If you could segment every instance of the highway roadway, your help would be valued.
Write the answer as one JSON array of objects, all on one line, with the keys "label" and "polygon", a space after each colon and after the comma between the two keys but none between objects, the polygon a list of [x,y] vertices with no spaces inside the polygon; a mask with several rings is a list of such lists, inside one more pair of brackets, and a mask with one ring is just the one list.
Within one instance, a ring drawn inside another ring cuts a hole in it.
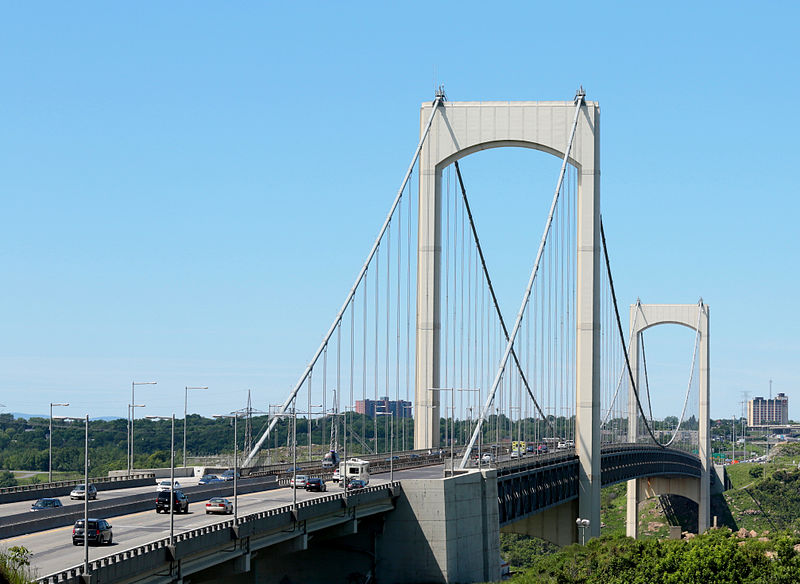
[{"label": "highway roadway", "polygon": [[[32,552],[31,565],[39,578],[82,564],[84,555],[83,546],[73,546],[71,538],[72,525],[59,528],[0,540],[0,545],[6,547],[23,546]],[[170,514],[159,514],[152,510],[114,517],[105,517],[113,527],[113,544],[99,547],[89,546],[90,561],[140,546],[148,542],[169,536]],[[240,516],[292,504],[292,489],[287,487],[241,495],[238,498]],[[189,514],[175,514],[174,527],[176,534],[231,519],[231,515],[205,515],[205,499],[197,500],[190,497]],[[419,478],[435,478],[443,476],[443,466],[437,465],[394,472],[395,480]],[[139,487],[98,493],[98,499],[105,500],[151,491],[155,502],[155,484],[151,487]],[[328,481],[326,493],[313,493],[297,489],[297,502],[342,492],[342,488]],[[21,504],[24,511],[31,505],[27,502],[0,505],[0,517],[19,512]],[[389,472],[370,476],[370,486],[388,483]],[[188,479],[180,478],[181,486],[195,485],[198,479]],[[63,498],[65,504],[70,503],[68,496]],[[92,515],[90,501],[89,514]]]},{"label": "highway roadway", "polygon": [[[152,493],[155,500],[156,483],[165,479],[154,479],[152,485],[120,489],[113,489],[103,490],[103,485],[98,486],[98,492],[96,501],[111,501],[117,498],[146,493]],[[14,514],[28,512],[31,506],[36,500],[36,497],[29,500],[16,502],[0,504],[0,517],[3,517]],[[182,488],[197,485],[199,481],[199,477],[179,477],[177,479]],[[83,505],[83,499],[73,500],[68,495],[60,497],[53,497],[60,500],[63,506],[72,505]],[[90,505],[96,500],[90,500]]]}]

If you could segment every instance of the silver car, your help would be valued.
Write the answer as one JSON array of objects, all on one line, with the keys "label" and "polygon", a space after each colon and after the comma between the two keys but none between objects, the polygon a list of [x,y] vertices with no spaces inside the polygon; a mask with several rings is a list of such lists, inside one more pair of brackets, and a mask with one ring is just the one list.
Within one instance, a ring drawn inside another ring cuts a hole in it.
[{"label": "silver car", "polygon": [[[87,490],[85,484],[78,484],[70,493],[70,499],[84,499],[87,495]],[[91,500],[95,500],[97,497],[97,490],[95,486],[90,483],[88,487],[88,498]]]}]

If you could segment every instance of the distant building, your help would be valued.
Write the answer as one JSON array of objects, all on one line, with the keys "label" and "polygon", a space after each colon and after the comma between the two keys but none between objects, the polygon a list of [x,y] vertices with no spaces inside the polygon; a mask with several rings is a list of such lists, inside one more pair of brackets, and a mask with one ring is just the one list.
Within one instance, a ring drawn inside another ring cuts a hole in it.
[{"label": "distant building", "polygon": [[783,393],[778,393],[776,397],[771,399],[765,399],[762,397],[756,397],[748,402],[748,426],[758,427],[759,426],[784,425],[788,424],[788,397]]},{"label": "distant building", "polygon": [[376,401],[368,399],[362,400],[357,400],[355,408],[356,413],[364,414],[371,418],[375,417],[376,411],[381,413],[388,412],[399,418],[408,418],[412,417],[411,410],[411,402],[403,400],[390,400],[385,396]]}]

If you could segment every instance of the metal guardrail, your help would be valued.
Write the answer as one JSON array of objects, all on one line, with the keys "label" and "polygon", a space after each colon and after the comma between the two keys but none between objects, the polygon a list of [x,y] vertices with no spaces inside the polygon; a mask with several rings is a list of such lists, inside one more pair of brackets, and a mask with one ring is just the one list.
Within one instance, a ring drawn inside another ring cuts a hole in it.
[{"label": "metal guardrail", "polygon": [[[3,488],[0,492],[0,504],[9,503],[46,497],[59,497],[68,495],[75,485],[83,484],[84,480],[73,480]],[[90,483],[95,484],[100,492],[110,490],[140,486],[150,484],[154,479],[154,473],[142,473],[134,475],[117,477],[108,477],[90,478]]]},{"label": "metal guardrail", "polygon": [[[14,493],[25,492],[29,492],[51,488],[62,487],[72,487],[81,484],[85,482],[83,478],[79,479],[60,481],[55,481],[47,483],[39,483],[0,488],[0,499],[4,495]],[[153,479],[156,475],[151,472],[149,473],[141,473],[116,477],[90,477],[89,482],[96,485],[113,483],[125,480],[148,478]]]},{"label": "metal guardrail", "polygon": [[[181,543],[212,534],[227,531],[227,538],[236,539],[236,530],[248,524],[269,517],[292,513],[292,504],[240,517],[236,520],[231,519],[178,534],[174,538],[176,549]],[[163,550],[172,554],[169,543],[169,538],[163,538],[134,548],[95,560],[89,563],[89,573],[95,573],[101,570],[113,570],[128,561],[133,560],[140,561],[150,554]],[[81,564],[56,573],[51,574],[37,580],[40,584],[76,584],[82,581],[83,565]],[[393,497],[400,486],[399,481],[378,486],[367,487],[349,495],[350,499],[360,495],[366,495],[388,490],[387,496]],[[340,499],[345,506],[345,493],[340,494],[329,495],[297,503],[296,509],[309,509],[317,505],[323,505]],[[154,567],[164,562],[166,557],[161,556],[149,562]],[[106,578],[101,581],[112,581],[112,579]]]}]

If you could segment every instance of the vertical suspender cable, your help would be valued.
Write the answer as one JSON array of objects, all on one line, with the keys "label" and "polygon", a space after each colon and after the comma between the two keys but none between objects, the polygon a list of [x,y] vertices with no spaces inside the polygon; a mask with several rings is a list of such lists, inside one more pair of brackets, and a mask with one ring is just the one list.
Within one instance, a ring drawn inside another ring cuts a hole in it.
[{"label": "vertical suspender cable", "polygon": [[465,468],[469,460],[470,453],[477,439],[478,432],[484,420],[504,373],[506,364],[518,332],[524,312],[530,298],[531,292],[549,231],[553,221],[553,217],[563,183],[571,149],[578,122],[580,110],[584,103],[584,97],[580,94],[576,99],[575,114],[567,145],[565,150],[559,177],[551,205],[550,210],[534,264],[518,315],[508,341],[489,395],[482,411],[475,430],[465,451],[460,464],[460,468]]},{"label": "vertical suspender cable", "polygon": [[[486,281],[499,323],[502,329],[505,339],[508,340],[509,336],[508,330],[500,308],[488,269],[485,258],[467,196],[463,179],[458,162],[456,160],[455,167],[461,191],[465,209],[468,217],[470,226],[482,267],[484,277]],[[545,416],[530,387],[517,354],[512,345],[511,353],[520,375],[528,393],[540,414],[544,418]]]},{"label": "vertical suspender cable", "polygon": [[437,95],[433,103],[431,113],[415,151],[410,164],[388,214],[370,251],[354,283],[332,325],[292,391],[280,408],[277,417],[273,418],[269,425],[245,460],[243,466],[249,465],[274,427],[281,414],[285,413],[294,398],[321,354],[325,346],[340,322],[345,310],[351,302],[371,260],[375,253],[393,214],[402,196],[403,192],[419,156],[424,142],[428,134],[438,107],[443,103],[442,96]]}]

